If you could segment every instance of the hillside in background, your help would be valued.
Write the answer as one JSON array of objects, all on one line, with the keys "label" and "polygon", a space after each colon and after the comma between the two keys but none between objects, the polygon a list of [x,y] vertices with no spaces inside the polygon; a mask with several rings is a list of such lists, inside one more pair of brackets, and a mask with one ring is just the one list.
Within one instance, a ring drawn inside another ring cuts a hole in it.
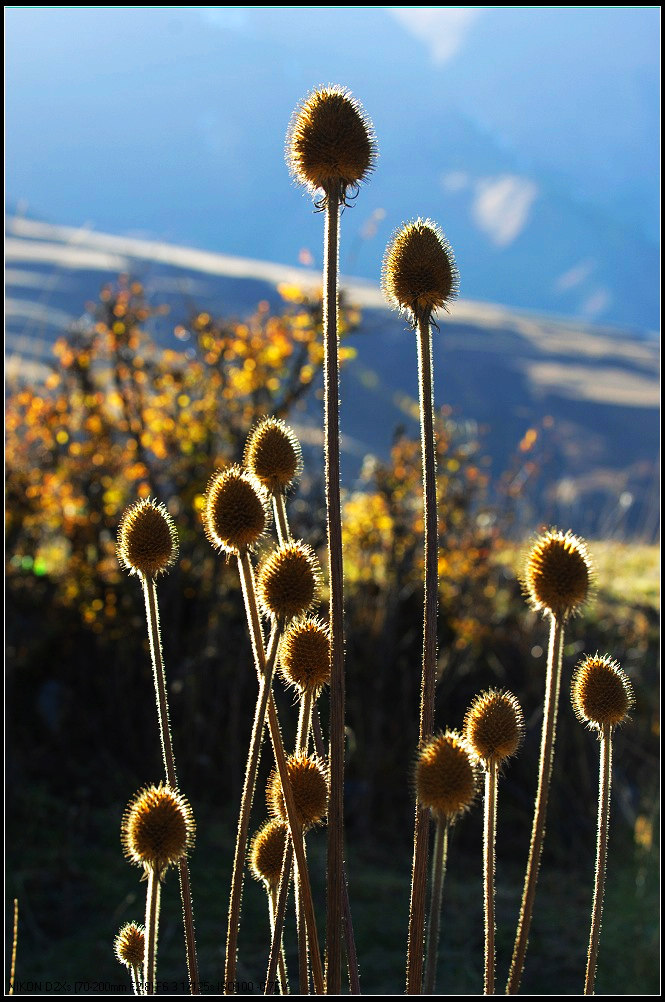
[{"label": "hillside in background", "polygon": [[289,179],[283,156],[284,135],[294,106],[315,86],[333,81],[350,87],[374,122],[380,153],[377,168],[353,212],[346,213],[341,265],[349,273],[375,279],[389,234],[406,219],[426,214],[441,224],[456,251],[466,297],[640,330],[659,329],[659,12],[657,8],[392,8],[363,7],[35,8],[7,9],[7,197],[42,217],[117,234],[132,232],[154,239],[291,265],[308,258],[319,264],[320,225]]},{"label": "hillside in background", "polygon": [[[515,481],[528,480],[531,460],[539,472],[521,495],[515,515],[520,530],[546,522],[570,526],[588,536],[636,534],[650,542],[658,532],[659,381],[657,344],[653,339],[630,337],[613,330],[550,319],[464,299],[454,304],[434,340],[435,387],[438,406],[444,406],[461,439],[479,436],[496,486],[506,470]],[[10,217],[6,247],[7,387],[24,380],[39,381],[47,374],[54,339],[84,315],[85,303],[95,299],[101,286],[123,271],[141,279],[152,302],[169,304],[169,316],[153,333],[160,344],[184,348],[172,332],[177,323],[186,323],[196,308],[218,315],[247,315],[263,299],[279,310],[284,304],[277,287],[284,282],[307,288],[321,283],[315,272],[168,245],[43,224]],[[352,341],[358,355],[344,368],[342,385],[343,481],[349,489],[361,484],[366,456],[386,457],[397,425],[417,435],[417,393],[415,347],[403,321],[388,309],[376,284],[346,278],[342,284],[346,300],[362,309],[362,324]],[[304,438],[320,449],[318,400],[312,398],[303,412],[293,416]]]}]

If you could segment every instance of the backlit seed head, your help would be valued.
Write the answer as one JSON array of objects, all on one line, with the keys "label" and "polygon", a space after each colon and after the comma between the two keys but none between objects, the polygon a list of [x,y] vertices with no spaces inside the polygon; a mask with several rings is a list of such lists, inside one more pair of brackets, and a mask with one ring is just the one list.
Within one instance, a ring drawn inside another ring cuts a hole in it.
[{"label": "backlit seed head", "polygon": [[578,611],[587,599],[592,581],[592,564],[585,542],[568,531],[564,533],[556,529],[550,529],[535,540],[527,559],[524,575],[524,587],[532,609],[564,619]]},{"label": "backlit seed head", "polygon": [[616,726],[624,723],[634,704],[634,695],[630,680],[619,664],[607,655],[601,656],[597,653],[593,656],[586,656],[578,665],[573,675],[571,691],[573,708],[578,719],[593,729],[601,730],[605,725]]},{"label": "backlit seed head", "polygon": [[434,815],[446,823],[451,823],[469,808],[477,793],[479,773],[477,763],[472,751],[464,737],[455,731],[447,731],[430,739],[420,751],[416,765],[416,790],[419,803],[424,807],[429,807]]},{"label": "backlit seed head", "polygon": [[294,481],[300,473],[302,462],[301,446],[294,432],[282,421],[273,417],[265,417],[259,422],[250,433],[245,447],[244,460],[245,466],[263,485],[272,494],[277,494],[286,490]]},{"label": "backlit seed head", "polygon": [[[318,758],[301,753],[288,757],[287,762],[287,770],[293,793],[297,815],[303,828],[306,829],[318,823],[326,814],[328,797],[328,782],[327,771]],[[279,774],[274,769],[269,776],[266,792],[266,799],[270,814],[275,818],[283,821],[287,820],[286,809]]]},{"label": "backlit seed head", "polygon": [[236,555],[251,549],[259,540],[269,524],[270,516],[268,498],[265,489],[255,477],[238,465],[233,465],[216,472],[208,483],[203,512],[204,527],[208,539],[214,548]]},{"label": "backlit seed head", "polygon": [[164,505],[150,499],[137,501],[126,509],[119,524],[116,551],[118,558],[122,566],[131,573],[144,575],[150,578],[154,578],[170,569],[176,562],[178,555],[178,538],[176,529],[172,519]]},{"label": "backlit seed head", "polygon": [[123,816],[121,828],[121,838],[126,858],[133,863],[156,871],[160,878],[166,869],[184,857],[193,845],[195,825],[190,805],[181,794],[167,786],[161,785],[146,788],[140,791],[129,804]]},{"label": "backlit seed head", "polygon": [[264,612],[280,622],[284,622],[304,615],[318,598],[321,582],[321,573],[319,563],[311,547],[300,541],[290,541],[278,547],[265,559],[259,568],[257,576],[257,589],[260,602]]},{"label": "backlit seed head", "polygon": [[262,880],[269,887],[274,887],[280,880],[283,860],[288,832],[288,825],[280,820],[274,819],[267,822],[255,835],[250,846],[249,858],[251,871],[256,880]]},{"label": "backlit seed head", "polygon": [[382,272],[382,286],[385,296],[392,305],[410,313],[414,323],[421,317],[428,319],[434,310],[447,307],[448,303],[457,296],[459,288],[459,276],[452,249],[441,230],[430,220],[417,219],[402,226],[393,237],[387,248],[384,258]]},{"label": "backlit seed head", "polygon": [[373,168],[377,153],[372,127],[360,104],[347,89],[336,85],[319,87],[307,96],[295,110],[288,129],[286,141],[286,160],[293,177],[313,194],[323,190],[325,203],[331,195],[336,195],[344,204],[349,192],[365,180]]},{"label": "backlit seed head", "polygon": [[121,928],[114,941],[114,948],[115,954],[120,963],[130,968],[140,968],[144,962],[145,949],[144,926],[131,922]]},{"label": "backlit seed head", "polygon": [[467,712],[464,722],[464,734],[475,755],[486,765],[499,764],[515,754],[521,743],[524,732],[524,718],[520,705],[514,695],[507,691],[489,690],[478,695],[473,701]]},{"label": "backlit seed head", "polygon": [[280,653],[281,665],[281,674],[285,682],[296,687],[303,693],[307,692],[317,695],[330,679],[330,634],[327,626],[316,618],[305,618],[292,625],[283,637]]}]

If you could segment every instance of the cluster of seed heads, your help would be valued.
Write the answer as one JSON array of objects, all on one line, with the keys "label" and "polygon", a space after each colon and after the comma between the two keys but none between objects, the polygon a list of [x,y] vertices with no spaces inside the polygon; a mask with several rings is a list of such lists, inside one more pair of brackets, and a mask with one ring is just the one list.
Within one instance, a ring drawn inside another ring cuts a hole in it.
[{"label": "cluster of seed heads", "polygon": [[243,461],[247,470],[254,475],[270,494],[279,494],[285,492],[294,482],[301,472],[302,462],[302,451],[297,436],[283,421],[273,417],[266,417],[260,421],[249,434],[244,453]]},{"label": "cluster of seed heads", "polygon": [[556,529],[550,529],[536,540],[530,551],[526,564],[524,576],[524,585],[527,596],[533,609],[564,619],[577,612],[588,599],[592,576],[592,565],[585,542],[568,531],[564,533]]},{"label": "cluster of seed heads", "polygon": [[[300,752],[287,758],[287,774],[292,790],[297,816],[304,830],[321,821],[327,812],[328,794],[328,780],[326,768],[317,757]],[[266,790],[266,799],[269,812],[273,818],[283,821],[287,820],[286,807],[280,779],[277,771],[273,770],[269,777]]]},{"label": "cluster of seed heads", "polygon": [[267,492],[257,478],[239,465],[233,465],[215,473],[208,483],[203,514],[204,529],[211,545],[218,550],[235,555],[242,554],[255,547],[269,525],[270,515]]},{"label": "cluster of seed heads", "polygon": [[177,863],[187,855],[194,843],[195,825],[190,805],[182,795],[168,786],[159,784],[139,791],[126,809],[121,823],[121,838],[126,858],[132,863],[155,872],[161,877],[168,867]]},{"label": "cluster of seed heads", "polygon": [[132,573],[152,578],[168,571],[177,562],[178,552],[178,537],[174,523],[165,506],[150,499],[138,501],[126,509],[119,524],[117,543],[117,555],[122,567]]},{"label": "cluster of seed heads", "polygon": [[507,691],[490,690],[477,696],[469,708],[464,720],[464,734],[475,755],[485,766],[499,765],[516,753],[522,741],[524,732],[524,717],[519,703],[513,694]]},{"label": "cluster of seed heads", "polygon": [[429,807],[434,815],[446,823],[451,823],[469,809],[478,791],[479,774],[477,761],[466,739],[456,731],[449,730],[428,740],[420,751],[416,765],[416,790],[419,803],[424,807]]},{"label": "cluster of seed heads", "polygon": [[259,600],[265,614],[282,623],[304,615],[317,601],[320,591],[322,576],[318,561],[311,547],[300,541],[291,541],[283,544],[270,553],[260,565],[257,575],[257,589]]},{"label": "cluster of seed heads", "polygon": [[323,687],[330,682],[330,635],[328,627],[318,619],[308,617],[298,621],[291,626],[283,637],[280,653],[280,673],[285,683],[296,688],[302,693],[317,695]]},{"label": "cluster of seed heads", "polygon": [[441,230],[430,220],[418,219],[402,226],[396,233],[389,244],[384,259],[382,273],[382,285],[386,299],[397,308],[409,312],[414,322],[423,317],[428,319],[434,310],[447,307],[448,303],[458,295],[459,277],[452,249]]},{"label": "cluster of seed heads", "polygon": [[283,859],[288,835],[288,826],[285,821],[278,819],[273,819],[266,822],[255,835],[250,846],[249,859],[251,872],[257,880],[261,880],[270,888],[278,884],[281,876]]},{"label": "cluster of seed heads", "polygon": [[573,675],[571,691],[573,709],[579,720],[591,728],[601,731],[606,726],[615,727],[625,722],[634,704],[634,695],[630,680],[619,664],[607,655],[601,656],[597,653],[592,656],[586,656],[578,665]]},{"label": "cluster of seed heads", "polygon": [[114,941],[114,952],[119,962],[130,969],[138,969],[143,965],[145,952],[145,931],[143,926],[131,922],[124,925],[117,934]]}]

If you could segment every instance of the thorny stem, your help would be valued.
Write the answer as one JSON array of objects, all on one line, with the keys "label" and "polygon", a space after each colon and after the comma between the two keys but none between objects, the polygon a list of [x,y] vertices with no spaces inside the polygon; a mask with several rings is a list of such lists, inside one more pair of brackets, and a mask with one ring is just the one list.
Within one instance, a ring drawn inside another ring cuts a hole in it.
[{"label": "thorny stem", "polygon": [[275,979],[277,968],[278,958],[282,948],[282,938],[288,891],[292,872],[293,858],[293,846],[291,840],[287,839],[285,849],[276,907],[270,954],[266,981],[265,994],[274,994]]},{"label": "thorny stem", "polygon": [[444,819],[436,817],[434,849],[432,859],[432,875],[431,898],[427,939],[427,956],[424,994],[433,996],[435,988],[439,941],[439,929],[443,887],[446,869],[449,825]]},{"label": "thorny stem", "polygon": [[547,676],[538,783],[534,812],[531,840],[520,913],[506,994],[516,994],[519,988],[523,970],[534,903],[537,880],[544,838],[549,786],[553,764],[557,708],[558,704],[564,635],[563,617],[551,615],[551,624],[548,655]]},{"label": "thorny stem", "polygon": [[[316,995],[324,993],[323,973],[318,943],[318,936],[310,882],[305,853],[302,827],[298,817],[292,789],[288,775],[287,762],[276,707],[271,693],[268,702],[268,722],[275,761],[283,794],[288,824],[296,860],[298,879],[301,888],[305,921],[312,960],[312,973]],[[254,651],[259,682],[266,669],[266,662],[252,568],[248,553],[239,555],[238,563],[252,644]]]},{"label": "thorny stem", "polygon": [[[170,727],[164,664],[163,660],[159,624],[159,616],[155,580],[142,574],[141,578],[143,586],[148,626],[148,630],[155,686],[158,718],[164,765],[167,783],[173,790],[177,790],[177,779]],[[200,994],[192,897],[188,864],[185,857],[179,861],[179,873],[187,963],[191,994]]]},{"label": "thorny stem", "polygon": [[18,934],[19,910],[18,899],[15,897],[13,905],[13,930],[9,984],[8,995],[14,995],[14,988],[16,965]]},{"label": "thorny stem", "polygon": [[[417,318],[418,369],[420,401],[424,515],[424,601],[423,650],[419,742],[421,747],[433,732],[437,660],[436,655],[438,591],[438,537],[435,452],[434,445],[432,347],[429,311],[423,311]],[[414,846],[407,959],[406,994],[420,994],[422,981],[426,886],[429,843],[429,812],[417,803],[415,809]]]},{"label": "thorny stem", "polygon": [[[284,954],[284,949],[280,938],[280,947],[278,955],[278,974],[280,986],[280,993],[283,995],[289,994],[289,989],[287,972]],[[271,942],[275,932],[275,917],[277,909],[277,897],[278,889],[277,885],[272,885],[268,891],[269,910],[271,933]]]},{"label": "thorny stem", "polygon": [[265,671],[260,678],[256,707],[247,760],[237,833],[232,877],[227,929],[225,972],[225,985],[234,986],[236,978],[237,951],[244,872],[250,816],[265,724],[267,705],[270,694],[273,674],[280,637],[280,632],[276,624],[272,629],[267,656]]},{"label": "thorny stem", "polygon": [[[299,890],[296,885],[296,913],[299,950],[299,972],[300,994],[309,994],[309,987],[307,953],[307,943],[306,932],[302,920],[302,909]],[[295,752],[306,754],[309,741],[309,734],[313,700],[311,692],[305,692],[301,695]]]},{"label": "thorny stem", "polygon": [[147,876],[145,935],[144,988],[146,994],[156,994],[156,967],[158,928],[160,904],[160,892],[161,886],[159,874],[154,867],[149,867]]},{"label": "thorny stem", "polygon": [[[344,938],[348,971],[350,994],[355,995],[361,994],[360,988],[359,971],[354,932],[349,899],[346,866],[343,866],[343,892],[342,903]],[[315,706],[312,718],[312,726],[315,751],[320,758],[325,758],[325,747],[318,710]]]},{"label": "thorny stem", "polygon": [[341,917],[343,882],[343,789],[344,777],[345,709],[342,534],[341,527],[339,428],[338,287],[339,225],[339,193],[327,191],[325,225],[324,295],[324,434],[330,598],[331,663],[330,702],[330,794],[328,812],[327,907],[326,946],[326,994],[339,995],[341,990]]},{"label": "thorny stem", "polygon": [[141,987],[141,970],[139,966],[131,966],[131,974],[132,984],[134,995],[138,995],[142,994]]},{"label": "thorny stem", "polygon": [[284,494],[281,492],[273,495],[273,509],[275,517],[275,523],[279,544],[283,545],[290,539],[290,535],[286,513],[285,501]]},{"label": "thorny stem", "polygon": [[591,925],[584,995],[594,995],[594,990],[602,916],[604,891],[606,875],[611,778],[612,740],[612,727],[605,724],[601,734],[599,784],[598,828],[597,837],[597,854]]},{"label": "thorny stem", "polygon": [[485,953],[484,995],[494,995],[495,945],[495,858],[497,799],[497,762],[487,763],[485,778],[485,808],[484,855]]}]

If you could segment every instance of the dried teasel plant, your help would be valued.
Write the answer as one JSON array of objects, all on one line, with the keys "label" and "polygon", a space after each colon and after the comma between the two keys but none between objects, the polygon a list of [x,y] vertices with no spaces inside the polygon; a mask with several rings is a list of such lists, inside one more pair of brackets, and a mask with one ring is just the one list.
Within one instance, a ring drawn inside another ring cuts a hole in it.
[{"label": "dried teasel plant", "polygon": [[338,275],[340,210],[373,170],[377,153],[372,127],[360,104],[345,88],[335,85],[314,89],[293,112],[286,139],[286,160],[293,177],[317,199],[317,206],[325,211],[324,266],[324,429],[325,477],[329,566],[331,651],[330,790],[327,883],[326,992],[339,995],[341,988],[341,949],[344,884],[343,833],[343,786],[344,780],[345,708],[343,593],[343,566],[340,493]]},{"label": "dried teasel plant", "polygon": [[548,794],[553,764],[557,713],[561,674],[565,623],[572,616],[579,612],[589,597],[593,579],[593,567],[586,543],[570,531],[564,532],[552,527],[536,538],[528,553],[523,576],[523,586],[530,606],[550,620],[550,632],[538,782],[529,852],[520,911],[506,993],[517,994],[523,972],[545,831]]},{"label": "dried teasel plant", "polygon": [[[137,502],[125,509],[118,530],[116,553],[122,567],[140,578],[143,588],[156,698],[158,720],[166,782],[173,790],[177,789],[177,777],[169,717],[166,680],[159,625],[159,611],[155,578],[173,568],[178,556],[178,536],[173,520],[164,505],[148,498]],[[178,861],[183,913],[183,922],[190,990],[192,994],[200,994],[191,885],[187,860],[185,855]]]},{"label": "dried teasel plant", "polygon": [[594,994],[607,863],[613,736],[615,728],[625,723],[634,704],[633,688],[629,679],[618,663],[609,656],[597,654],[593,656],[587,656],[579,662],[573,675],[571,690],[572,705],[578,719],[598,734],[600,750],[599,789],[596,862],[590,933],[584,991],[585,996]]},{"label": "dried teasel plant", "polygon": [[[423,647],[419,738],[421,745],[432,736],[434,724],[438,595],[438,538],[433,396],[432,327],[434,311],[444,308],[457,295],[459,282],[453,253],[442,232],[429,220],[418,219],[404,225],[396,232],[388,246],[384,257],[382,279],[384,294],[390,303],[407,314],[417,335],[419,396],[423,479],[424,528],[424,590]],[[417,802],[414,825],[414,845],[406,975],[407,994],[417,994],[421,991],[427,866],[429,843],[429,816]]]}]

